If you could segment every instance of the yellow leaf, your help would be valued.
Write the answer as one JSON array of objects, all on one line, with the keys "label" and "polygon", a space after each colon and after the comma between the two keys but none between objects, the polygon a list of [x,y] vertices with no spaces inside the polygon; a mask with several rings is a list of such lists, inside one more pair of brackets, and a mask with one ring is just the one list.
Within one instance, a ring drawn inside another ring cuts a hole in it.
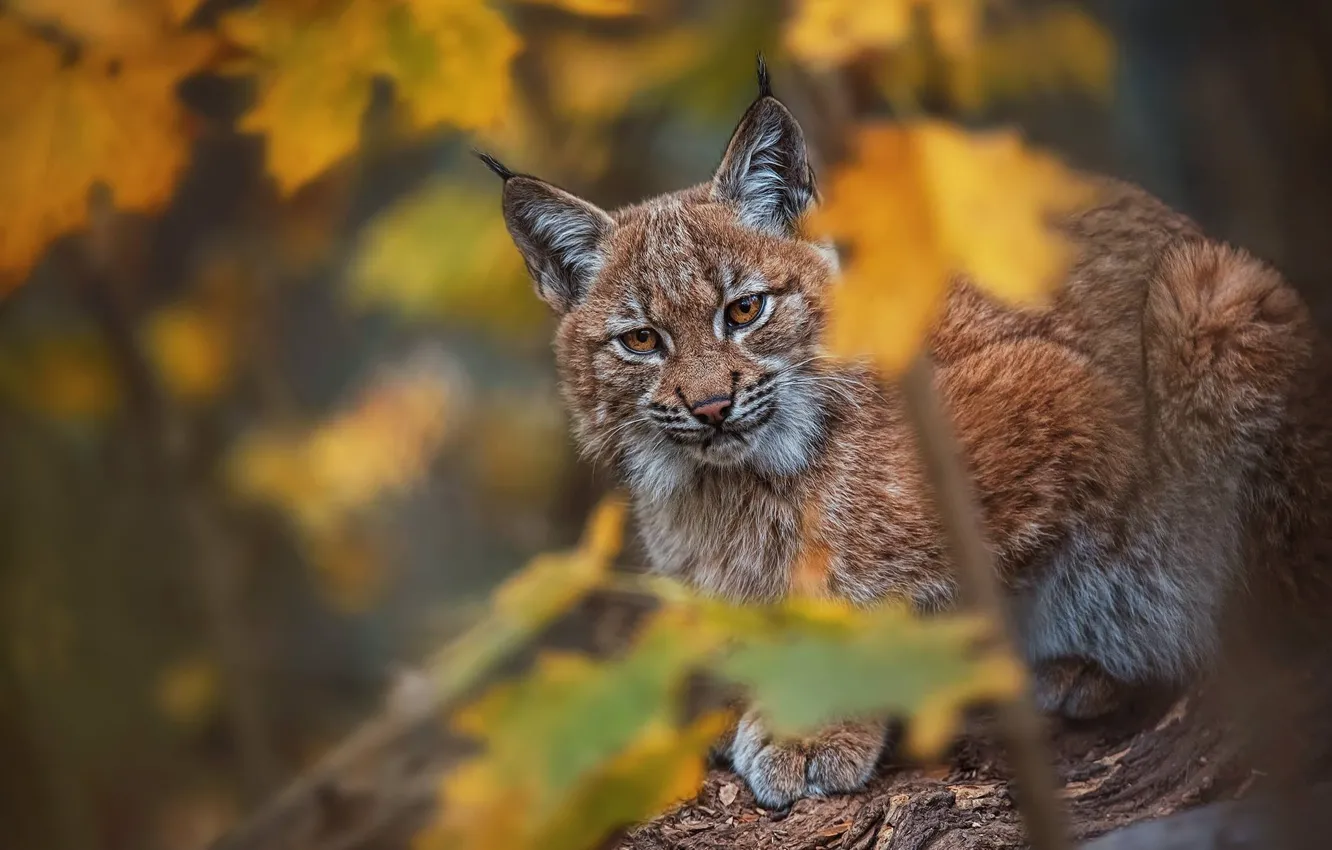
[{"label": "yellow leaf", "polygon": [[51,239],[86,224],[88,194],[95,184],[104,183],[112,190],[116,205],[123,210],[151,211],[166,203],[189,154],[186,115],[175,94],[179,80],[206,65],[213,53],[211,41],[180,38],[117,58],[87,47],[73,64],[66,64],[59,48],[24,31],[13,19],[0,17],[0,162],[0,196],[6,200],[0,210],[0,293],[6,277],[12,285],[26,273]]},{"label": "yellow leaf", "polygon": [[421,476],[430,458],[440,449],[452,432],[449,412],[459,390],[459,378],[451,364],[424,358],[372,383],[349,409],[307,433],[257,431],[240,441],[228,462],[230,480],[237,491],[286,509],[301,528],[318,540],[355,513],[372,505],[380,496],[405,490]]},{"label": "yellow leaf", "polygon": [[[440,821],[427,835],[424,846],[465,850],[495,847],[573,850],[594,845],[612,828],[646,818],[677,799],[693,794],[702,780],[704,752],[723,728],[727,718],[720,714],[707,715],[682,730],[671,722],[691,670],[716,647],[710,634],[681,628],[688,623],[674,612],[653,619],[622,658],[602,663],[574,654],[543,653],[529,677],[495,688],[455,716],[455,727],[482,740],[487,749],[443,783]],[[498,844],[490,821],[502,800],[522,800],[522,807],[509,807],[509,822],[500,828],[504,844]]]},{"label": "yellow leaf", "polygon": [[264,5],[230,14],[221,24],[229,38],[250,52],[259,89],[257,103],[241,122],[243,130],[267,135],[269,168],[283,192],[290,193],[356,149],[373,81],[381,75],[392,79],[415,128],[420,129],[446,124],[469,130],[490,125],[502,115],[510,96],[509,65],[520,44],[501,16],[481,0],[350,0],[334,4]]},{"label": "yellow leaf", "polygon": [[159,710],[171,721],[182,726],[197,724],[216,704],[219,692],[218,673],[215,665],[205,658],[193,658],[176,663],[165,670],[159,678],[156,699]]},{"label": "yellow leaf", "polygon": [[579,548],[569,553],[539,555],[524,569],[504,582],[495,592],[494,607],[497,615],[505,619],[523,623],[544,624],[572,605],[601,581],[608,571],[622,544],[624,518],[626,509],[623,499],[615,495],[606,498],[595,510],[589,521]]},{"label": "yellow leaf", "polygon": [[660,723],[649,725],[637,740],[577,787],[533,845],[544,850],[575,850],[595,846],[615,829],[642,822],[697,794],[706,774],[706,752],[724,730],[729,719],[723,714],[709,714],[682,730]]},{"label": "yellow leaf", "polygon": [[941,756],[960,728],[964,709],[978,701],[1009,700],[1019,697],[1025,685],[1025,667],[1009,655],[993,654],[978,662],[969,677],[937,691],[924,700],[913,714],[906,733],[905,750],[911,757],[929,761]]},{"label": "yellow leaf", "polygon": [[161,309],[149,319],[145,330],[147,351],[168,390],[182,399],[195,401],[211,398],[221,391],[230,377],[233,355],[230,329],[216,312],[207,312],[197,307],[183,305]]},{"label": "yellow leaf", "polygon": [[623,544],[623,536],[627,505],[623,498],[618,495],[613,495],[606,498],[598,505],[589,521],[580,547],[592,557],[608,561],[612,560],[618,555]]},{"label": "yellow leaf", "polygon": [[1066,247],[1048,228],[1048,218],[1086,201],[1089,189],[1051,159],[1026,151],[1012,133],[969,134],[943,123],[923,122],[907,125],[869,125],[856,135],[853,161],[832,176],[826,201],[810,222],[850,251],[842,282],[834,294],[830,334],[833,349],[849,355],[870,354],[887,370],[901,370],[914,356],[940,309],[954,274],[968,274],[981,286],[1008,300],[1026,301],[1044,293],[1055,282],[1067,259]]},{"label": "yellow leaf", "polygon": [[981,0],[883,0],[876,2],[861,0],[797,0],[794,14],[788,24],[786,40],[788,46],[797,57],[816,67],[826,67],[847,62],[866,52],[893,50],[904,45],[912,35],[913,16],[919,8],[927,13],[934,39],[945,54],[957,55],[972,49],[980,28]]},{"label": "yellow leaf", "polygon": [[501,16],[481,0],[406,0],[414,16],[414,22],[390,18],[389,39],[379,70],[395,80],[399,96],[403,99],[418,131],[444,123],[464,129],[479,129],[494,125],[503,115],[512,94],[508,67],[522,44]]}]

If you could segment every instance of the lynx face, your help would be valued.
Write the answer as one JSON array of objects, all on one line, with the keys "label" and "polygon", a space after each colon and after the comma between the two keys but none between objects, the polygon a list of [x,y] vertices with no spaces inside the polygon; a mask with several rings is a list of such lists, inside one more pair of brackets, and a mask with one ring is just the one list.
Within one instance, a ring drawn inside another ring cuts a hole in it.
[{"label": "lynx face", "polygon": [[555,344],[564,393],[581,447],[590,455],[617,461],[633,485],[662,494],[688,481],[691,469],[746,466],[769,476],[801,472],[823,437],[823,396],[830,391],[820,355],[826,288],[837,267],[833,251],[798,238],[799,219],[814,200],[814,185],[803,136],[792,115],[765,87],[736,130],[712,182],[611,213],[534,178],[514,174],[487,157],[487,164],[505,179],[505,220],[541,295],[562,316]]},{"label": "lynx face", "polygon": [[772,474],[791,474],[802,469],[820,434],[819,344],[824,324],[824,289],[831,272],[829,261],[814,248],[790,239],[756,233],[737,221],[734,212],[721,204],[661,201],[621,217],[607,241],[607,260],[582,303],[564,317],[558,337],[558,358],[580,438],[591,451],[619,456],[631,477],[656,489],[677,483],[686,463],[719,466],[747,463]]}]

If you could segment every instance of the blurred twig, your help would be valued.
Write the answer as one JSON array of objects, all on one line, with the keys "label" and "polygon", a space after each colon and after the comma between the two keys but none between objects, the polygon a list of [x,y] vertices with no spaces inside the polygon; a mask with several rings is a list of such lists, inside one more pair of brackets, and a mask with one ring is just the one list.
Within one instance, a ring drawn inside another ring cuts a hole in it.
[{"label": "blurred twig", "polygon": [[[994,571],[991,555],[985,543],[969,481],[960,461],[949,418],[943,410],[934,383],[934,368],[927,354],[920,355],[901,380],[907,416],[912,423],[943,526],[946,545],[967,603],[988,615],[1002,628],[1002,637],[1012,653],[1015,632]],[[1065,850],[1070,847],[1066,819],[1055,792],[1057,785],[1050,754],[1035,706],[1028,695],[1003,707],[1002,726],[1021,799],[1021,813],[1033,850]],[[822,148],[823,159],[830,163],[847,155],[846,142],[852,138],[857,116],[878,109],[861,95],[853,77],[823,74],[798,76],[795,81],[802,101],[819,107],[823,134],[810,142]]]},{"label": "blurred twig", "polygon": [[[1002,627],[1002,637],[1013,652],[1015,632],[978,520],[980,515],[953,436],[950,420],[942,407],[935,385],[932,360],[921,354],[901,379],[907,415],[911,420],[944,531],[945,542],[966,603],[990,617]],[[1032,850],[1066,850],[1070,847],[1065,814],[1056,797],[1056,778],[1038,714],[1028,693],[1004,705],[1002,711],[1002,729],[1013,766],[1020,810]]]}]

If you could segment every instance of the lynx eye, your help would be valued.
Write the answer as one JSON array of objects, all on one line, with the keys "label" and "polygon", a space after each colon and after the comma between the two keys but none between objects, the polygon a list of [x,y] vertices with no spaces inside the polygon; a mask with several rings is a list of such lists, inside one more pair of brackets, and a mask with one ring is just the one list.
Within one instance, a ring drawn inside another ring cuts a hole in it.
[{"label": "lynx eye", "polygon": [[619,335],[620,342],[633,353],[646,354],[657,350],[660,346],[660,338],[657,332],[649,328],[639,328]]},{"label": "lynx eye", "polygon": [[725,319],[728,326],[733,329],[743,327],[752,323],[761,315],[765,302],[765,296],[761,294],[750,294],[737,299],[728,304],[725,309]]}]

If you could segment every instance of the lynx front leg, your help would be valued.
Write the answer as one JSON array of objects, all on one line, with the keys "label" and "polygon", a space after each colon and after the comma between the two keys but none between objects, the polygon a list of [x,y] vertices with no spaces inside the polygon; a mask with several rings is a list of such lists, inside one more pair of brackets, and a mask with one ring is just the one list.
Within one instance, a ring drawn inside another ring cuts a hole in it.
[{"label": "lynx front leg", "polygon": [[756,712],[750,711],[740,720],[731,743],[730,754],[733,767],[746,781],[761,805],[767,808],[783,809],[802,797],[848,792],[860,789],[867,782],[884,747],[887,730],[887,723],[869,721],[838,724],[809,737],[794,739],[778,739],[770,733]]}]

